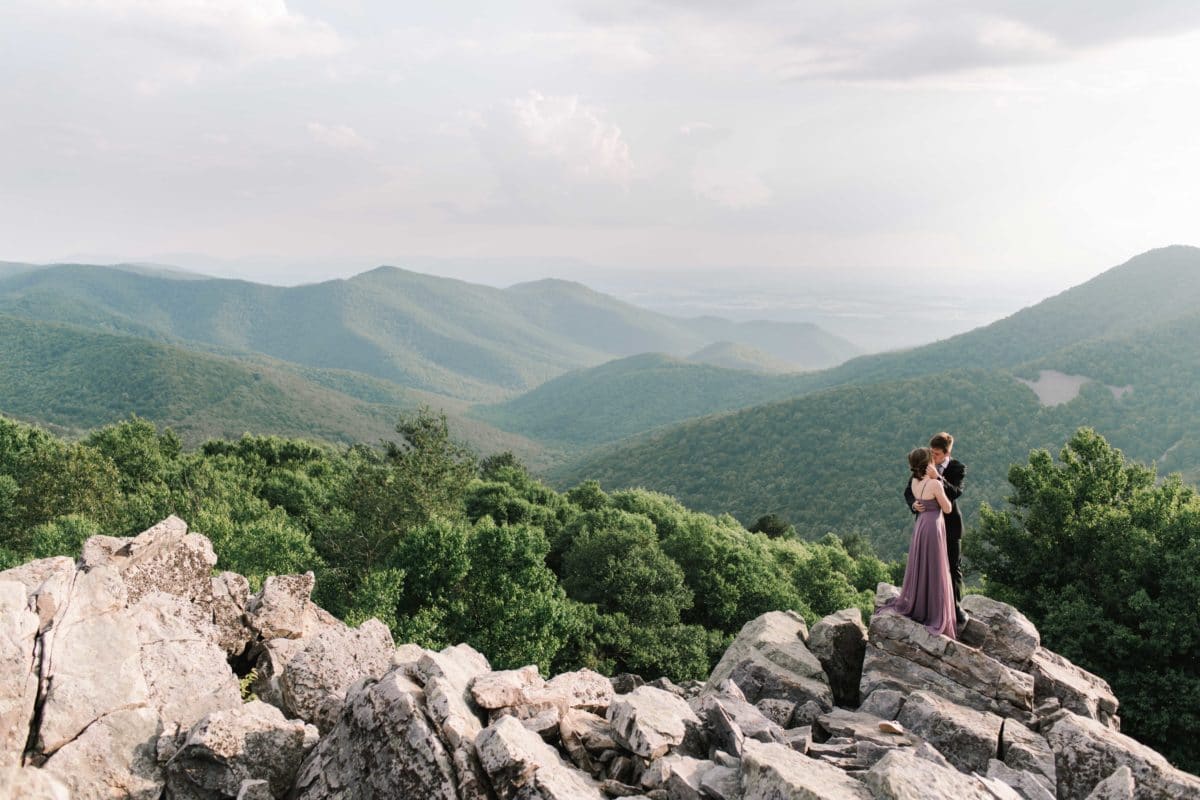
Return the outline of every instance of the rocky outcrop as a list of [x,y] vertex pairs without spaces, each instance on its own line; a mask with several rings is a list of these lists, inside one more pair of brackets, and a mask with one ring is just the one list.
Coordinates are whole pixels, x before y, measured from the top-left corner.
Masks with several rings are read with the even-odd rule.
[[1064,709],[1043,720],[1042,730],[1055,755],[1060,800],[1085,800],[1096,786],[1122,767],[1129,767],[1135,784],[1134,796],[1140,800],[1181,800],[1200,797],[1200,778],[1183,772],[1173,767],[1158,753],[1096,720]]
[[[132,539],[93,537],[80,560],[42,559],[0,575],[0,797],[174,800],[360,800],[407,797],[441,800],[594,800],[616,796],[654,800],[1134,800],[1200,798],[1200,781],[1118,731],[1117,702],[1106,682],[1042,647],[1036,629],[1015,609],[984,597],[968,596],[974,646],[927,634],[923,626],[892,614],[876,614],[865,629],[857,609],[843,610],[809,628],[796,613],[772,612],[748,621],[704,684],[625,675],[610,679],[588,669],[544,677],[534,665],[499,671],[466,643],[432,652],[410,643],[395,647],[387,628],[373,620],[351,629],[312,603],[313,574],[268,577],[257,594],[235,573],[212,574],[211,546],[173,517]],[[251,663],[257,700],[244,703],[238,683]],[[876,596],[889,597],[895,589],[881,584]]]

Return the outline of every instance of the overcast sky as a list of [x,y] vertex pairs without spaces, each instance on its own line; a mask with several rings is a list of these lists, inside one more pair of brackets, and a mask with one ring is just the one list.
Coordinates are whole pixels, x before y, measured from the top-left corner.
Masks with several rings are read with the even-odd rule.
[[802,281],[837,274],[913,276],[912,280],[978,280],[983,286],[1069,286],[1150,247],[1200,241],[1200,3],[1110,0],[798,2],[700,0],[405,3],[359,0],[4,0],[0,22],[0,260],[48,261],[85,253],[140,260],[186,253],[303,267],[308,278],[411,257],[578,259],[601,266],[677,269],[770,267]]

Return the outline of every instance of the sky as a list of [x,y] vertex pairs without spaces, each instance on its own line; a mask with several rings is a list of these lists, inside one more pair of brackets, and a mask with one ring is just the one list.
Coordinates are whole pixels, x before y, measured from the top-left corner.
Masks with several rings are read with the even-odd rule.
[[41,262],[69,259],[162,261],[280,283],[351,274],[378,264],[469,264],[498,281],[532,272],[642,269],[686,276],[770,274],[794,287],[873,281],[1026,296],[1060,291],[1152,247],[1200,242],[1200,4],[1184,0],[777,2],[773,0],[592,0],[414,3],[332,0],[4,0],[0,19],[0,259]]

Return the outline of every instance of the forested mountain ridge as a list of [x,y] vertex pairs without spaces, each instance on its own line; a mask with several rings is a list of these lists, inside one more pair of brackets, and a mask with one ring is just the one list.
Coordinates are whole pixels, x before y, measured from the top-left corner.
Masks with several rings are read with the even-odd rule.
[[[392,434],[397,416],[432,401],[428,395],[355,373],[305,368],[266,358],[236,359],[126,335],[98,332],[60,323],[41,322],[0,314],[0,409],[8,414],[80,432],[136,415],[171,427],[190,446],[214,437],[236,437],[247,431],[314,438],[336,443],[376,442]],[[486,453],[510,449],[534,464],[545,458],[542,446],[460,415],[462,406],[449,414],[455,435]]]
[[[996,504],[1004,500],[1007,465],[1031,449],[1051,446],[1082,424],[1092,426],[1133,457],[1194,480],[1200,473],[1200,438],[1193,431],[1200,403],[1195,390],[1200,378],[1200,249],[1173,247],[1147,253],[1091,281],[987,327],[911,351],[860,358],[827,372],[796,376],[797,397],[681,424],[592,452],[551,474],[557,484],[593,477],[607,487],[642,486],[672,494],[698,509],[730,511],[747,524],[765,513],[778,513],[794,523],[803,536],[816,538],[831,530],[863,533],[887,556],[899,555],[907,543],[909,519],[898,495],[905,478],[904,455],[940,429],[957,435],[956,455],[968,464],[968,490],[962,502],[970,520],[982,500]],[[1076,398],[1057,406],[1042,406],[1032,390],[1016,381],[1016,376],[1034,377],[1042,369],[1091,378]],[[811,384],[834,380],[836,374],[850,382],[813,392]],[[1133,388],[1118,398],[1105,385]]]
[[604,444],[688,419],[785,398],[803,391],[804,376],[799,374],[770,375],[695,363],[659,353],[649,353],[616,360],[592,368],[575,371],[553,379],[526,394],[500,404],[475,406],[469,414],[492,424],[543,442],[564,444],[577,449]]
[[[0,313],[128,334],[236,355],[255,353],[311,367],[351,370],[412,388],[467,400],[501,400],[567,371],[650,349],[686,354],[712,342],[691,328],[691,322],[643,310],[569,282],[553,281],[500,289],[383,266],[349,279],[292,287],[277,287],[225,279],[180,280],[121,269],[80,265],[56,265],[0,277]],[[798,339],[820,336],[821,332],[800,324],[789,328]]]

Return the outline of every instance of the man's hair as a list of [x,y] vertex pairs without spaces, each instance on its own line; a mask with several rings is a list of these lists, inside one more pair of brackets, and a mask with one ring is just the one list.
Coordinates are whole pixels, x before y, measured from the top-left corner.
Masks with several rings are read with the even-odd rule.
[[929,448],[947,451],[951,449],[955,438],[949,432],[941,432],[936,434],[931,438]]
[[927,466],[931,463],[932,455],[929,448],[920,447],[912,450],[908,456],[908,461],[913,478],[919,480],[924,476]]

